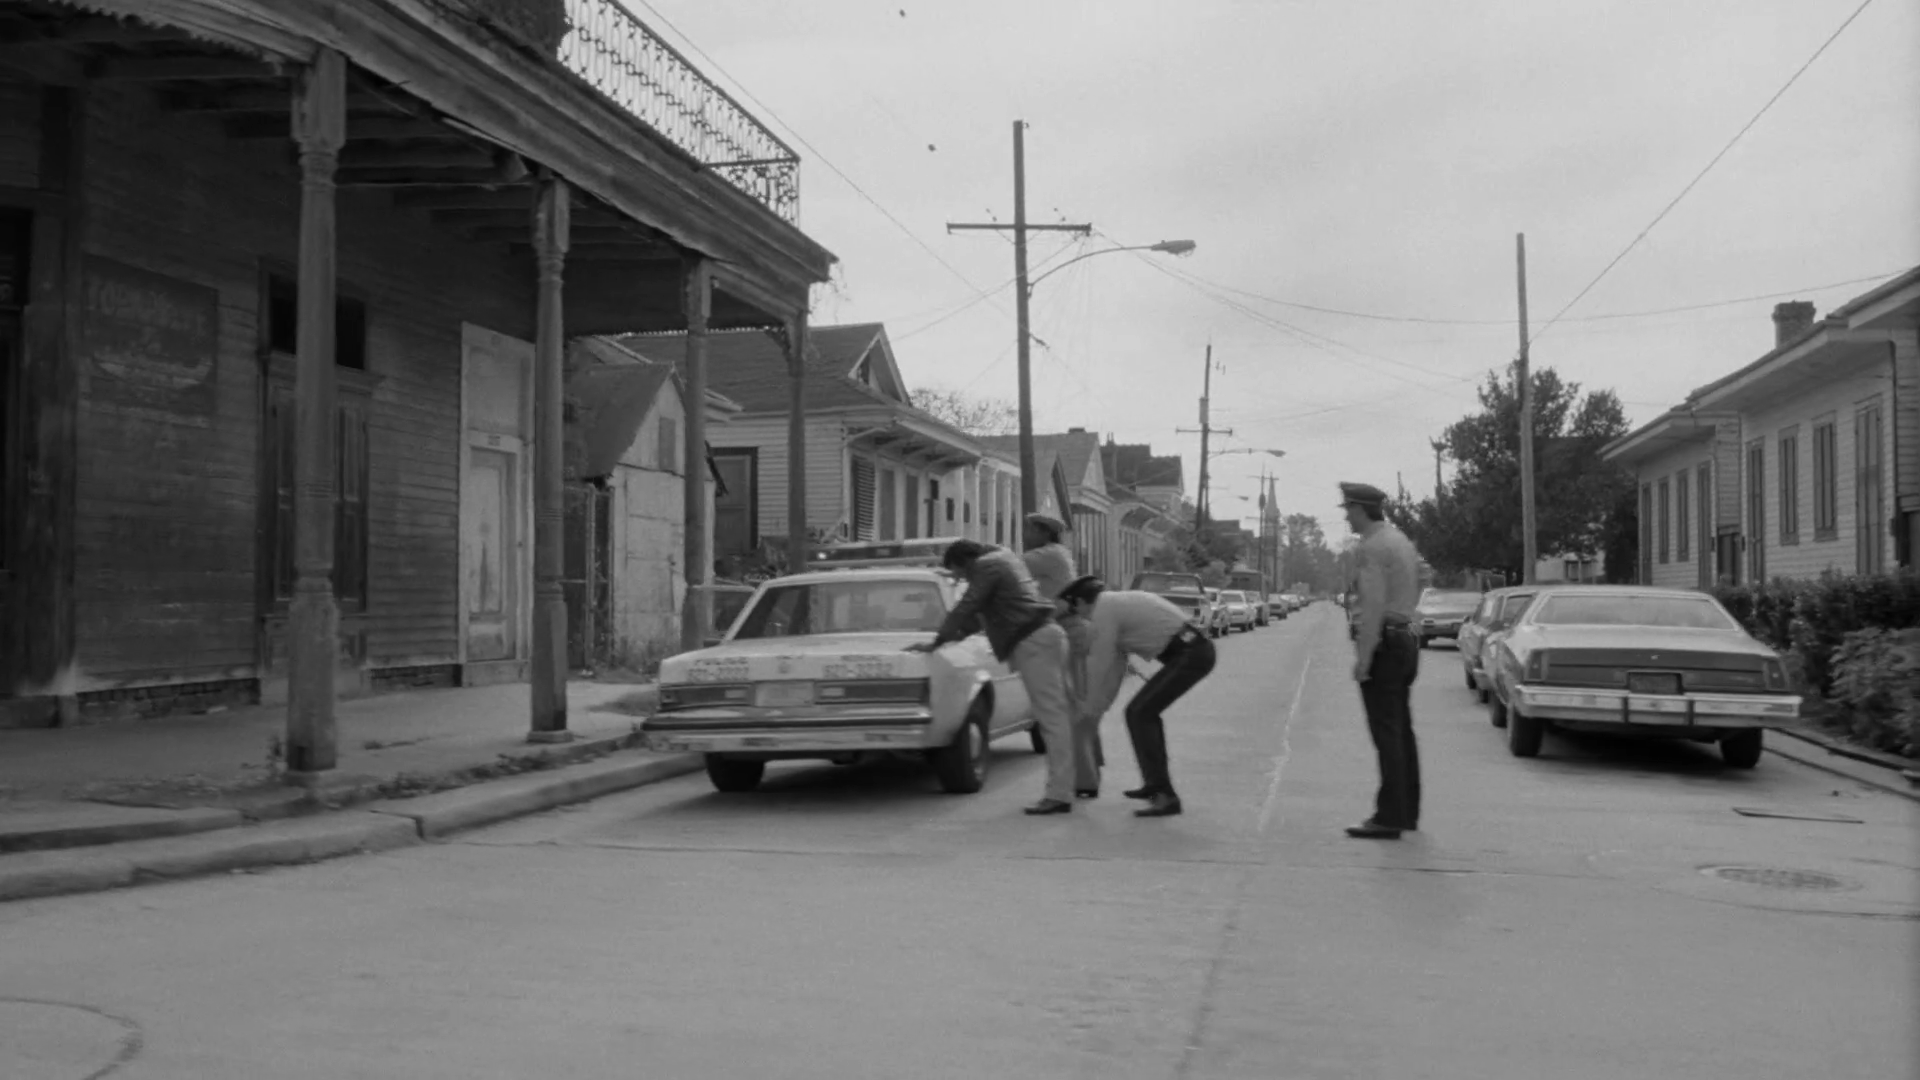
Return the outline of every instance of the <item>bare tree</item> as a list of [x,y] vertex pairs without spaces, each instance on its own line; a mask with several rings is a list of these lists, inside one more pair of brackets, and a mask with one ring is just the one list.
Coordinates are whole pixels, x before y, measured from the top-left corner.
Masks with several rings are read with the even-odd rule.
[[972,435],[1008,435],[1018,432],[1018,412],[1014,405],[1001,400],[973,397],[958,389],[935,387],[914,390],[910,395],[914,406],[940,420]]

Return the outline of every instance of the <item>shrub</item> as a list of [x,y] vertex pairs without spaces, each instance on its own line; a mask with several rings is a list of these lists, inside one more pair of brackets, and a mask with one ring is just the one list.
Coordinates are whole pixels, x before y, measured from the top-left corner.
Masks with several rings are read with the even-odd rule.
[[1766,584],[1716,587],[1712,593],[1748,631],[1777,650],[1796,656],[1812,692],[1830,696],[1833,690],[1832,659],[1850,632],[1872,628],[1896,630],[1920,625],[1920,573],[1907,569],[1884,575],[1842,575],[1829,572],[1816,581],[1791,581],[1780,578]]
[[1875,627],[1849,632],[1831,655],[1834,701],[1840,706],[1849,733],[1865,745],[1920,758],[1920,628],[1893,630]]

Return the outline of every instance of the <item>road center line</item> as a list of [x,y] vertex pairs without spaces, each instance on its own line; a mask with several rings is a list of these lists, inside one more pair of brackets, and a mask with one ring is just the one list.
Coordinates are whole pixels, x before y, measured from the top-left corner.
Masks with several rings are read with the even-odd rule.
[[1255,833],[1264,833],[1277,814],[1281,784],[1285,768],[1290,758],[1290,732],[1291,724],[1297,712],[1312,664],[1313,658],[1310,654],[1304,663],[1294,694],[1280,729],[1280,752],[1274,756],[1268,790],[1262,805]]

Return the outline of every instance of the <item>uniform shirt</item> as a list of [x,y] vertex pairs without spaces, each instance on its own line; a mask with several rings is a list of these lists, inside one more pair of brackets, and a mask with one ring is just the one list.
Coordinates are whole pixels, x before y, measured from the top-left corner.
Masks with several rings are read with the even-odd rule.
[[1189,626],[1187,615],[1182,609],[1157,594],[1138,591],[1104,591],[1094,603],[1088,620],[1090,627],[1088,689],[1084,716],[1102,717],[1117,696],[1127,668],[1128,654],[1151,660],[1159,658],[1176,635]]
[[1010,657],[1014,648],[1035,630],[1053,619],[1053,604],[1042,599],[1022,560],[1010,551],[994,547],[977,558],[968,572],[968,589],[943,622],[934,641],[935,646],[963,639],[983,629],[996,658],[1004,661]]
[[1058,600],[1060,592],[1077,578],[1072,555],[1064,545],[1054,542],[1024,552],[1023,561],[1043,598],[1056,603],[1056,611],[1064,611],[1066,604]]
[[1384,521],[1368,523],[1356,550],[1360,618],[1356,640],[1357,657],[1368,662],[1381,639],[1386,618],[1391,615],[1411,621],[1418,602],[1418,553],[1411,541],[1396,526]]

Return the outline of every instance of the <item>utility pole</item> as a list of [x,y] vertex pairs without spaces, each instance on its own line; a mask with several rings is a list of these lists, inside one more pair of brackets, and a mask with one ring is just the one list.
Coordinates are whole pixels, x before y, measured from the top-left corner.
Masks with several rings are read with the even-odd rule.
[[1441,500],[1443,491],[1442,476],[1442,453],[1445,446],[1442,442],[1435,440],[1430,443],[1435,455],[1435,499],[1436,505]]
[[1026,219],[1024,148],[1024,121],[1014,120],[1013,125],[1014,221],[1011,226],[995,223],[948,223],[948,232],[972,230],[1012,231],[1014,235],[1016,286],[1019,451],[1021,479],[1021,516],[1035,512],[1038,506],[1038,487],[1035,461],[1031,385],[1028,260],[1027,233],[1035,231],[1073,232],[1084,236],[1091,232],[1091,224],[1032,225]]
[[1529,349],[1524,234],[1516,234],[1520,350],[1518,360],[1519,430],[1519,448],[1522,494],[1523,559],[1522,584],[1535,584],[1537,562],[1535,488],[1534,478],[1532,398],[1530,380]]
[[1203,379],[1203,391],[1199,409],[1200,425],[1199,429],[1176,429],[1176,433],[1197,433],[1201,435],[1201,455],[1199,469],[1198,497],[1196,501],[1195,530],[1196,541],[1200,540],[1203,528],[1210,515],[1208,492],[1209,471],[1208,466],[1210,433],[1217,430],[1226,435],[1234,434],[1231,429],[1213,429],[1210,425],[1210,389],[1213,364],[1211,357],[1212,348],[1209,341],[1205,355],[1205,367]]

